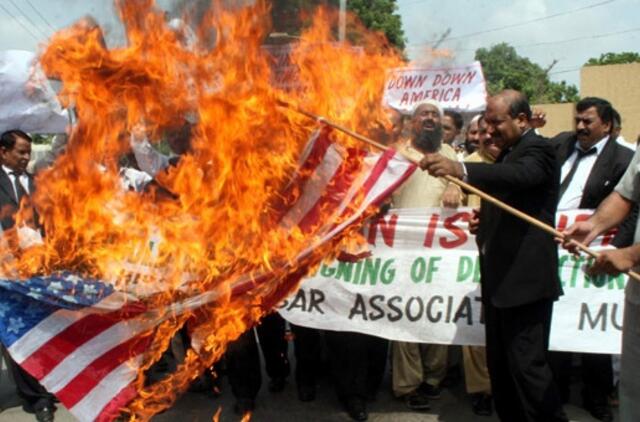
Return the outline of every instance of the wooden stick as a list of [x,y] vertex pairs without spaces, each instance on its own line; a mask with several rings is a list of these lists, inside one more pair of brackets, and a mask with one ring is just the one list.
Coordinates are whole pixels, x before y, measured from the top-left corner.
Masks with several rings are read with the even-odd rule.
[[[542,230],[558,238],[565,239],[565,235],[553,227],[505,203],[477,188],[455,177],[447,175],[443,177],[448,181],[455,184],[463,189],[476,195],[490,203]],[[315,115],[290,104],[284,101],[278,101],[279,105],[295,111],[311,119],[315,120],[342,132],[352,137],[384,151],[391,149],[391,148],[340,125],[330,121],[321,116]],[[594,258],[598,258],[599,254],[582,243],[572,240],[571,242],[581,251]],[[399,152],[410,161],[418,165],[422,157],[414,156],[405,153]],[[630,270],[625,273],[635,280],[640,282],[640,274]]]

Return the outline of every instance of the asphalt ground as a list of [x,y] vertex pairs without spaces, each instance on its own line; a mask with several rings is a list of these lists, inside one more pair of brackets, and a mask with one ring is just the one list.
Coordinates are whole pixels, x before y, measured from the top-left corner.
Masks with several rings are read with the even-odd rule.
[[[267,388],[267,378],[263,368],[263,384],[256,401],[256,408],[252,416],[251,421],[297,421],[310,422],[347,421],[351,420],[339,404],[328,376],[320,377],[316,401],[302,403],[297,398],[295,384],[291,376],[281,393],[270,393]],[[469,397],[465,393],[462,381],[450,388],[444,389],[441,399],[432,401],[432,410],[420,413],[412,411],[405,406],[404,402],[393,397],[391,393],[391,379],[388,367],[387,372],[376,401],[368,403],[369,420],[373,422],[383,422],[400,421],[407,422],[430,421],[469,422],[489,422],[498,421],[497,417],[480,417],[473,414]],[[211,421],[214,414],[221,408],[220,421],[238,421],[242,418],[233,412],[234,400],[225,377],[221,381],[221,394],[216,397],[210,394],[196,393],[187,393],[180,398],[171,409],[153,418],[153,421],[166,422]],[[23,411],[7,372],[4,368],[0,376],[0,408],[4,409],[0,414],[0,422],[22,422],[35,421],[34,416]],[[597,421],[584,410],[577,406],[580,395],[580,385],[576,382],[572,387],[572,402],[564,408],[572,421],[588,422]],[[67,410],[60,406],[56,412],[56,421],[63,422],[76,421]]]

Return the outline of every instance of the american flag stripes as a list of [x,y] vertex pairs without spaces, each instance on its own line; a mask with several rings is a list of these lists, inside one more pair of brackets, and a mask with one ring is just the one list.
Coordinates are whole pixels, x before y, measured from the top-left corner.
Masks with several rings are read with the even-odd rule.
[[[134,381],[138,375],[138,368],[153,337],[155,328],[164,320],[215,301],[218,294],[214,291],[200,293],[174,303],[166,309],[150,309],[144,298],[116,290],[106,282],[78,276],[69,272],[22,280],[0,279],[0,339],[14,360],[37,379],[80,421],[112,420],[128,402],[136,396]],[[370,206],[379,204],[415,170],[415,166],[392,151],[377,153],[343,148],[331,142],[325,132],[317,132],[303,155],[298,174],[288,187],[283,204],[278,210],[280,225],[285,228],[297,227],[312,239],[306,249],[300,252],[298,259],[301,263],[318,246],[337,237],[350,225],[359,223]],[[233,295],[241,295],[259,284],[274,281],[268,272],[261,275],[241,276],[231,282]],[[292,266],[292,273],[286,282],[292,287],[305,273]]]

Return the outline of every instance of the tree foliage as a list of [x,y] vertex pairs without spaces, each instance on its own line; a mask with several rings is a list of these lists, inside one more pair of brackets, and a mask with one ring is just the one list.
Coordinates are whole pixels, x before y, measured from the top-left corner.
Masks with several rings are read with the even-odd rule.
[[610,52],[601,54],[599,58],[591,58],[584,64],[587,66],[600,65],[623,64],[631,63],[640,62],[640,54],[635,52],[625,52],[617,53]]
[[[405,39],[400,16],[397,12],[397,0],[347,0],[347,8],[359,17],[362,22],[367,28],[384,33],[390,43],[403,50],[405,45]],[[298,34],[305,23],[305,18],[310,16],[315,8],[322,5],[328,5],[337,8],[340,0],[272,0],[272,11],[274,31],[292,34]]]
[[549,79],[549,69],[544,69],[539,65],[532,62],[527,58],[518,55],[515,48],[506,43],[501,43],[493,46],[489,49],[481,48],[476,51],[475,59],[481,62],[487,84],[488,92],[492,95],[504,89],[515,89],[526,94],[531,103],[544,103],[571,102],[578,100],[578,90],[574,85],[568,84],[564,81],[560,82],[554,82]]

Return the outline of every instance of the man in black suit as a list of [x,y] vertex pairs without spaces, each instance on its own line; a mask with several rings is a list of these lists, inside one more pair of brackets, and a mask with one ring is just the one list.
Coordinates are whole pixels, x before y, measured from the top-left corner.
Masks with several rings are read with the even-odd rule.
[[[21,203],[27,200],[29,195],[33,193],[35,189],[33,178],[25,171],[31,155],[31,138],[25,133],[19,130],[10,130],[0,135],[0,222],[3,230],[8,230],[15,225],[14,217]],[[16,364],[3,347],[3,354],[16,384],[17,393],[25,402],[24,407],[26,411],[35,413],[36,419],[41,422],[50,422],[54,420],[54,413],[55,409],[53,396],[42,387],[37,380]]]
[[[556,146],[561,167],[561,185],[558,209],[596,209],[605,198],[613,191],[629,165],[635,150],[630,144],[619,140],[613,132],[614,122],[617,114],[609,102],[599,98],[589,97],[581,100],[576,106],[576,132],[562,133],[550,141]],[[613,388],[612,355],[581,353],[583,387],[582,395],[584,407],[597,419],[603,421],[612,421],[613,417],[608,401],[608,396]],[[572,353],[552,352],[549,357],[556,381],[564,401],[568,402]],[[631,215],[621,224],[612,244],[618,248],[630,246],[633,240],[637,216],[637,205]]]
[[[553,304],[562,293],[558,275],[558,260],[557,247],[551,235],[502,210],[489,202],[482,201],[479,217],[472,220],[480,255],[482,297],[485,315],[487,361],[497,413],[502,421],[567,421],[546,357]],[[434,176],[450,175],[463,179],[521,211],[550,225],[554,225],[558,193],[560,171],[553,146],[535,133],[530,127],[531,110],[525,96],[517,91],[506,90],[488,100],[485,117],[488,135],[502,151],[495,164],[454,162],[436,154],[426,154],[420,166]]]
[[14,218],[23,197],[27,196],[34,191],[34,184],[32,176],[26,172],[26,167],[30,159],[31,153],[31,138],[24,132],[17,130],[13,130],[3,133],[0,137],[0,157],[1,161],[0,178],[0,222],[3,230],[9,229],[15,225]]

